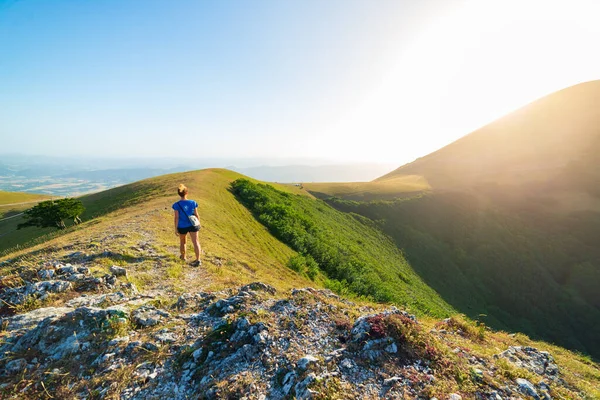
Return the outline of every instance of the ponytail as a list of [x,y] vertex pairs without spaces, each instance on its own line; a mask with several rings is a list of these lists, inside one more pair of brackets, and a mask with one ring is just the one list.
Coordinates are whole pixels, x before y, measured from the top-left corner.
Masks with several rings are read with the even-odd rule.
[[181,197],[185,196],[188,192],[188,188],[185,185],[181,184],[180,184],[177,191],[180,197]]

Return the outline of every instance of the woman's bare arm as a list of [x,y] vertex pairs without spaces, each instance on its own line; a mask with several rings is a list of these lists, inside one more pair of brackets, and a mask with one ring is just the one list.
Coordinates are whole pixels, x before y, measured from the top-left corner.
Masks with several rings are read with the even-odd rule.
[[174,210],[174,219],[175,231],[178,236],[179,234],[179,233],[177,229],[178,226],[179,214],[177,210]]

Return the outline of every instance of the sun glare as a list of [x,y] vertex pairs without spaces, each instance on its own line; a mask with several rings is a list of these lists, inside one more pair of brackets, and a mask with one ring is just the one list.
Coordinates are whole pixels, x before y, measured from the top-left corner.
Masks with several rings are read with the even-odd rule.
[[364,101],[360,109],[344,123],[337,125],[335,136],[354,138],[344,149],[347,154],[359,159],[367,155],[379,154],[381,160],[410,161],[409,154],[426,154],[527,103],[559,89],[585,81],[599,78],[600,54],[594,50],[600,38],[600,24],[596,23],[600,11],[600,2],[588,1],[557,2],[549,1],[468,1],[448,12],[431,19],[399,54],[396,63],[389,68],[389,73]]

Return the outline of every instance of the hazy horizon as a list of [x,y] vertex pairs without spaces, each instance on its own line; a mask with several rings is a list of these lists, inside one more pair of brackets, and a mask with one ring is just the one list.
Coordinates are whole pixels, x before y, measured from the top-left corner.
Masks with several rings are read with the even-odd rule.
[[258,1],[252,3],[183,1],[178,3],[117,1],[85,2],[31,0],[0,2],[0,110],[1,153],[75,157],[150,159],[175,158],[274,160],[274,165],[288,165],[324,159],[329,164],[372,162],[405,164],[436,150],[515,109],[549,93],[585,81],[600,78],[600,56],[591,51],[600,38],[600,27],[595,21],[600,5],[588,0],[565,2],[526,1],[483,2],[464,0],[422,2],[386,0],[370,3],[359,0],[343,0],[290,2]]

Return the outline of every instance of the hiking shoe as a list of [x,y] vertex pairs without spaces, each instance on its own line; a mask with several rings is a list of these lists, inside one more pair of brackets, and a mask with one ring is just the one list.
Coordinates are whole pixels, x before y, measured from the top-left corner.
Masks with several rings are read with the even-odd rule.
[[199,260],[197,260],[193,262],[190,265],[193,267],[197,267],[201,266],[201,261]]

